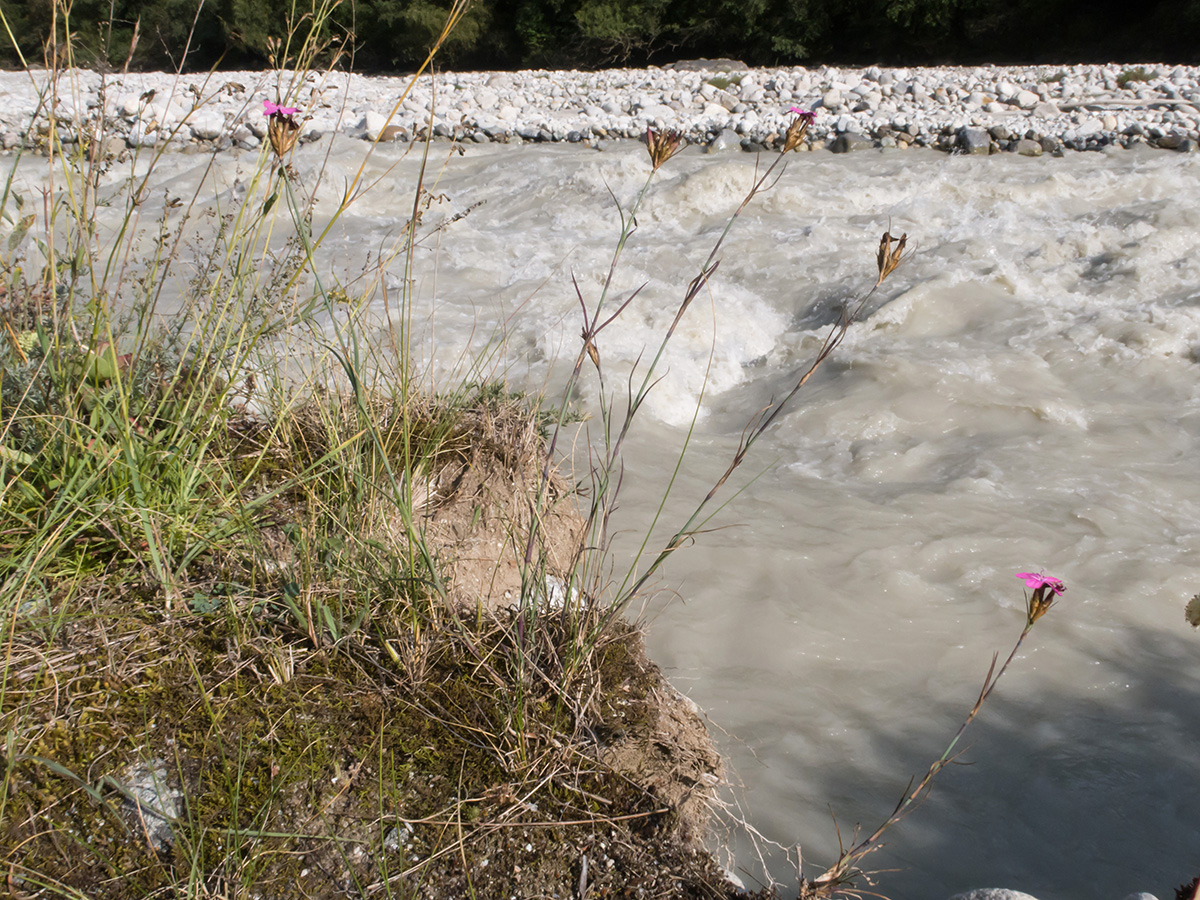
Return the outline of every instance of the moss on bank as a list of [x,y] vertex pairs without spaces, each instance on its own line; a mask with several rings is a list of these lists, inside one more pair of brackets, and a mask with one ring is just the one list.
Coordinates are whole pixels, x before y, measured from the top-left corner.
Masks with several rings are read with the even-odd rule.
[[[635,884],[654,896],[723,896],[722,878],[696,846],[678,839],[679,811],[653,787],[624,776],[610,764],[614,750],[653,742],[661,678],[642,656],[637,632],[625,628],[597,653],[593,687],[599,699],[580,717],[547,689],[533,697],[524,735],[512,733],[513,686],[484,661],[503,653],[511,632],[498,621],[471,636],[436,635],[425,646],[428,661],[420,684],[371,647],[313,649],[301,634],[265,633],[248,642],[233,616],[188,617],[171,621],[133,615],[74,627],[56,646],[25,638],[21,649],[43,661],[13,672],[3,712],[9,724],[21,720],[21,753],[9,762],[2,863],[20,885],[115,899],[186,886],[194,896],[240,884],[271,898],[377,894],[387,888],[396,896],[574,896],[587,858],[590,896],[618,896]],[[137,773],[158,770],[158,802],[135,803]],[[154,839],[155,820],[174,803],[167,841]],[[544,637],[553,643],[570,637],[551,629]]]

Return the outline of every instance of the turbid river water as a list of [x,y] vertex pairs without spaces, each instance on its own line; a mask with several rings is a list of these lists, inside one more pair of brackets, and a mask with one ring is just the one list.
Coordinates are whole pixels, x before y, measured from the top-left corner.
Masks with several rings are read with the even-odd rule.
[[[765,436],[737,483],[753,480],[695,545],[670,561],[647,608],[650,653],[708,714],[740,787],[729,795],[756,831],[772,878],[794,884],[797,843],[810,877],[830,862],[857,825],[872,829],[941,751],[976,698],[994,651],[1006,655],[1024,622],[1021,571],[1043,570],[1067,582],[1066,597],[1035,630],[968,735],[960,760],[872,859],[881,891],[896,900],[939,900],[966,888],[1003,884],[1044,898],[1113,898],[1144,889],[1163,895],[1196,873],[1200,813],[1200,640],[1182,614],[1200,581],[1200,159],[1166,152],[972,158],[921,151],[795,154],[781,180],[751,206],[728,238],[718,272],[683,322],[627,455],[618,556],[649,521],[698,402],[699,413],[672,514],[703,493],[724,467],[749,416],[787,390],[841,306],[875,281],[874,250],[883,231],[906,232],[915,252],[885,284],[835,356]],[[413,277],[419,353],[444,384],[472,348],[503,345],[488,371],[554,395],[582,326],[571,277],[590,300],[597,293],[620,226],[616,203],[631,204],[649,169],[643,149],[630,143],[599,152],[574,146],[481,146],[431,162],[431,203]],[[645,201],[613,287],[617,297],[646,286],[597,343],[611,374],[629,369],[661,330],[756,171],[752,155],[685,152],[663,169]],[[408,218],[416,159],[382,147],[368,168],[383,179],[342,219],[328,245],[332,268],[359,272]],[[201,176],[207,157],[168,155],[142,217]],[[330,198],[359,163],[366,145],[339,139],[327,163]],[[226,205],[248,157],[221,156],[214,177]],[[748,883],[758,871],[758,854],[745,832],[734,830],[730,844]],[[324,144],[298,150],[296,165],[306,180]],[[587,372],[577,402],[586,410],[596,397]],[[387,270],[393,296],[404,275],[397,264]]]

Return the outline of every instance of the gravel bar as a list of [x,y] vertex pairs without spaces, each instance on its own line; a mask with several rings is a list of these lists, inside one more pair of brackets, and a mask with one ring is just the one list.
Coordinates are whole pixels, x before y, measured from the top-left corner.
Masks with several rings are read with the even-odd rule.
[[109,150],[157,146],[200,149],[257,148],[265,136],[264,99],[300,108],[301,142],[339,133],[368,140],[410,141],[431,132],[435,138],[465,142],[573,142],[603,148],[608,141],[641,138],[648,127],[676,130],[713,150],[777,148],[795,107],[816,112],[810,147],[842,152],[868,148],[926,147],[971,154],[1015,152],[1027,155],[1148,146],[1186,152],[1200,147],[1200,68],[1159,64],[1010,67],[863,68],[795,67],[751,69],[732,61],[695,60],[663,68],[572,71],[462,72],[419,77],[364,76],[335,72],[260,72],[100,74],[86,69],[61,72],[52,86],[48,71],[0,72],[0,146],[9,151],[21,146],[45,149],[54,115],[58,139],[67,142],[99,136]]

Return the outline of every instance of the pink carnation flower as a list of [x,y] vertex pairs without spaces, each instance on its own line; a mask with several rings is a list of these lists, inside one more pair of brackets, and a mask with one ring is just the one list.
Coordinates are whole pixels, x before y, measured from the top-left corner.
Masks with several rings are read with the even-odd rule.
[[804,110],[794,106],[789,108],[788,112],[792,113],[806,121],[811,125],[815,121],[816,111],[814,110]]
[[269,100],[263,100],[264,107],[263,116],[277,116],[287,117],[295,115],[299,112],[299,108],[281,106]]
[[1061,580],[1053,577],[1047,576],[1041,573],[1025,572],[1027,573],[1016,573],[1016,577],[1023,579],[1027,588],[1034,590],[1041,588],[1047,588],[1055,594],[1060,595],[1064,592],[1066,588]]

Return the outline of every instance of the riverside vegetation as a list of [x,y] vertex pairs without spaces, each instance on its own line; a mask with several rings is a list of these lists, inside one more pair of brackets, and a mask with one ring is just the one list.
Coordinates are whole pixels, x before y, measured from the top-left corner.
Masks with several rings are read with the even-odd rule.
[[[483,377],[487,359],[468,360],[458,384],[431,386],[421,377],[413,346],[411,299],[401,290],[397,326],[383,346],[365,340],[368,307],[383,285],[366,277],[350,292],[319,269],[315,255],[330,227],[315,228],[315,195],[291,164],[299,133],[296,80],[264,99],[268,138],[244,198],[195,232],[165,218],[146,229],[140,215],[160,151],[138,151],[116,191],[107,187],[103,118],[77,121],[69,144],[51,126],[43,145],[52,177],[46,196],[24,196],[11,169],[0,199],[8,229],[3,260],[0,417],[0,735],[5,743],[0,798],[0,871],[14,897],[609,896],[722,897],[735,891],[703,846],[721,768],[697,713],[661,678],[623,614],[671,557],[699,534],[749,450],[837,347],[866,302],[905,258],[906,236],[880,239],[875,284],[832,327],[816,358],[784,397],[752,417],[725,473],[660,548],[646,541],[623,575],[608,551],[621,483],[621,454],[676,327],[718,271],[722,242],[747,205],[783,175],[785,155],[802,143],[812,115],[796,109],[779,154],[763,168],[682,296],[672,325],[629,383],[609,384],[601,337],[637,294],[616,301],[619,261],[658,172],[681,147],[678,134],[649,132],[647,182],[626,210],[601,295],[579,298],[583,333],[563,398],[585,377],[596,378],[600,400],[586,483],[568,486],[555,472],[560,438],[573,422],[570,407],[530,401]],[[800,889],[803,897],[855,894],[871,881],[860,865],[951,759],[958,736],[884,823]],[[273,63],[301,73],[340,49],[325,36],[336,5],[319,3],[272,40]],[[1024,572],[1031,594],[1021,641],[1063,588],[1056,579]],[[425,191],[420,182],[393,252],[411,273]],[[47,84],[47,105],[70,91],[71,42]],[[424,62],[431,63],[466,10],[454,5]],[[166,316],[166,284],[182,280],[183,308]],[[100,206],[124,210],[115,234],[98,227]],[[1013,657],[988,676],[965,730]],[[333,220],[353,206],[359,182],[348,185]],[[54,4],[68,28],[70,4]],[[178,257],[192,253],[185,278]]]

